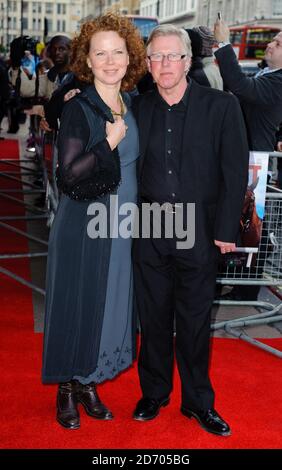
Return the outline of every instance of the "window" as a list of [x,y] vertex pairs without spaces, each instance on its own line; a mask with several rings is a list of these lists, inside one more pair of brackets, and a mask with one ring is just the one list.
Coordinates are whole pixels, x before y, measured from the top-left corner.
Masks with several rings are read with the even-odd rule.
[[41,13],[41,3],[39,2],[33,2],[32,5],[32,12],[35,13]]
[[28,29],[28,18],[24,17],[22,19],[22,25],[23,29]]
[[164,0],[160,0],[159,7],[159,15],[157,15],[161,18],[164,17]]
[[47,13],[52,14],[53,12],[53,4],[51,3],[46,3],[45,8],[46,13],[49,14]]
[[61,3],[57,4],[57,14],[66,14],[66,4],[59,4]]
[[243,35],[243,32],[241,31],[231,31],[230,34],[230,42],[233,44],[241,44]]
[[178,13],[182,12],[186,10],[186,0],[177,0],[177,13]]
[[49,19],[47,19],[48,27],[48,32],[50,32],[48,33],[53,32],[53,23],[52,19],[47,18]]
[[[9,11],[13,11],[13,12],[17,11],[17,2],[15,0],[11,1],[13,0],[9,0],[8,3],[8,7]],[[28,2],[23,2],[26,3]],[[3,7],[2,8],[3,10]]]
[[282,0],[273,0],[273,15],[282,15]]
[[166,5],[166,16],[172,16],[174,12],[174,0],[167,0]]

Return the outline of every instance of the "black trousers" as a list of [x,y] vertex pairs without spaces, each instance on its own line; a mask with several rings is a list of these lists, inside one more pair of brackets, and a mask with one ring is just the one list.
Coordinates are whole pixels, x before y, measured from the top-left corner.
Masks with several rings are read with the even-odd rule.
[[182,405],[189,408],[204,410],[211,408],[214,403],[214,393],[209,378],[208,370],[209,365],[210,324],[211,308],[214,297],[217,266],[216,256],[211,256],[211,260],[208,264],[202,265],[195,263],[187,250],[177,250],[175,239],[140,239],[135,240],[133,251],[134,270],[136,294],[141,328],[141,347],[138,364],[141,388],[144,397],[160,398],[167,397],[172,390],[173,385],[172,381],[174,358],[174,317],[176,329],[176,339],[175,344],[176,358],[182,386]]

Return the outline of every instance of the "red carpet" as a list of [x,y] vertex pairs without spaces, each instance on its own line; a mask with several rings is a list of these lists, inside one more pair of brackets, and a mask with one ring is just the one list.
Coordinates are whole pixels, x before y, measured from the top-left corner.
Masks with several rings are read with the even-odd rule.
[[[64,430],[55,422],[55,406],[56,386],[42,386],[40,377],[42,340],[42,335],[33,333],[33,324],[31,291],[6,277],[0,275],[1,304],[0,329],[1,354],[0,363],[1,385],[1,415],[0,448],[32,449],[45,448],[149,448],[185,448],[189,449],[198,448],[281,448],[282,442],[281,424],[282,404],[281,360],[263,351],[253,347],[239,340],[216,339],[212,341],[211,376],[217,395],[216,406],[218,410],[230,424],[233,432],[232,436],[227,438],[218,437],[208,434],[199,427],[195,420],[188,420],[179,413],[180,401],[180,387],[177,373],[175,379],[175,388],[170,405],[162,410],[160,415],[156,420],[146,423],[135,422],[130,418],[135,404],[140,397],[136,367],[132,368],[113,381],[100,386],[101,397],[113,411],[115,418],[112,422],[100,422],[88,417],[81,408],[81,429],[74,431]],[[1,229],[1,252],[11,250],[26,251],[26,239]],[[21,260],[17,265],[17,272],[29,276],[28,260]],[[282,349],[282,339],[266,341],[271,345]],[[0,199],[0,215],[4,210],[3,199]]]
[[0,159],[18,159],[18,142],[19,141],[10,139],[0,140]]

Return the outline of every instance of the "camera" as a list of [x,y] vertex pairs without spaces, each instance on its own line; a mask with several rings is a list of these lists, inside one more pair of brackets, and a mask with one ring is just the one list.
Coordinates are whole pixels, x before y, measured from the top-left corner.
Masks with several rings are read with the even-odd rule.
[[10,47],[10,52],[11,64],[13,68],[17,68],[21,66],[22,60],[25,56],[25,51],[29,50],[34,57],[36,54],[36,46],[38,42],[38,41],[33,38],[29,36],[22,36],[16,38],[11,42]]

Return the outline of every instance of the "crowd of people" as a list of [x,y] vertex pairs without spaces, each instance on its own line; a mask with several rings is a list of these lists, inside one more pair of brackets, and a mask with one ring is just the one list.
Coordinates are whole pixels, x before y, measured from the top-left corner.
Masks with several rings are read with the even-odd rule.
[[[249,150],[270,151],[282,149],[280,127],[282,120],[282,32],[277,34],[268,46],[265,55],[266,66],[253,77],[245,77],[229,42],[229,30],[222,20],[217,20],[214,32],[203,26],[185,30],[169,24],[157,26],[150,35],[145,45],[136,28],[128,18],[112,13],[108,13],[82,25],[80,33],[71,41],[62,35],[52,38],[40,63],[33,70],[30,55],[25,53],[25,63],[11,71],[10,78],[22,97],[26,97],[33,82],[35,99],[29,112],[30,116],[39,115],[44,132],[58,131],[58,183],[61,194],[58,210],[50,232],[46,290],[46,302],[42,377],[44,383],[58,383],[56,420],[66,429],[80,428],[79,403],[93,419],[110,420],[115,416],[98,395],[97,384],[115,377],[131,365],[136,356],[136,326],[138,313],[141,330],[141,342],[138,360],[138,370],[142,395],[133,412],[133,419],[140,421],[153,420],[169,402],[173,386],[174,349],[181,380],[181,413],[186,417],[196,419],[205,431],[221,436],[231,435],[230,426],[214,408],[215,394],[209,376],[209,343],[211,310],[215,292],[218,256],[235,250],[239,234],[239,224],[248,178]],[[157,204],[165,208],[160,217],[160,236],[155,238],[151,219],[149,237],[112,237],[109,231],[101,237],[90,236],[89,218],[97,201],[118,224],[121,204],[130,203],[140,207]],[[195,235],[192,247],[179,249],[180,235],[175,229],[171,237],[167,238],[164,214],[175,226],[181,208],[193,203],[195,208],[194,217]],[[1,61],[0,66],[1,83],[8,83],[8,74]],[[184,227],[192,222],[184,210]],[[140,233],[147,222],[140,214]],[[110,209],[113,196],[117,196],[114,210]],[[6,109],[1,105],[0,120]],[[213,49],[216,42],[219,46],[214,56]],[[244,297],[243,291],[233,295]],[[7,105],[1,94],[1,104]]]

